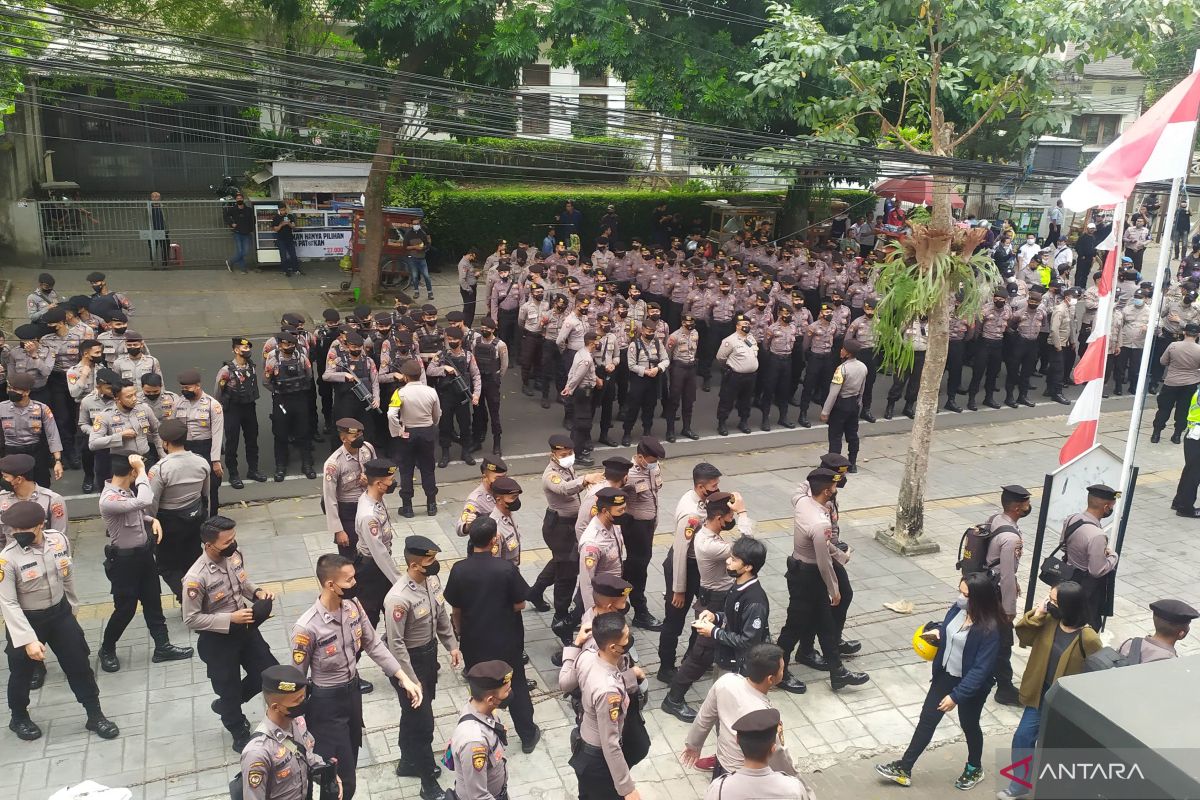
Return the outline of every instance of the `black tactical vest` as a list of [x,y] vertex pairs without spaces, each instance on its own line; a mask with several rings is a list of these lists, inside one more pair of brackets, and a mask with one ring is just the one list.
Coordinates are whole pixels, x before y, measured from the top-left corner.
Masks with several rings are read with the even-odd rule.
[[230,372],[224,387],[225,399],[229,402],[245,404],[253,402],[259,398],[260,394],[255,368],[253,362],[247,360],[247,365],[242,367],[230,362],[225,362]]
[[280,358],[277,362],[277,372],[272,381],[275,394],[293,394],[308,391],[311,387],[310,377],[300,357],[297,355],[290,358]]

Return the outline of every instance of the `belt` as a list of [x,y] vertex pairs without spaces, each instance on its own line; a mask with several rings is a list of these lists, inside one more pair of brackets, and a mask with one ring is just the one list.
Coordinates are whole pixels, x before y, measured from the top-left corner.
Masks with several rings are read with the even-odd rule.
[[351,681],[333,686],[319,686],[310,682],[308,686],[308,691],[312,696],[337,697],[351,692],[360,693],[359,687],[360,683],[358,677]]
[[800,571],[804,570],[815,571],[819,571],[817,564],[813,563],[804,562],[792,556],[788,556],[787,561],[787,565],[788,569],[794,569]]
[[41,448],[41,442],[28,445],[16,445],[6,444],[5,449],[8,454],[23,454],[32,455],[37,453]]
[[152,548],[148,540],[147,543],[137,547],[128,548],[108,547],[105,548],[105,555],[111,554],[114,557],[133,557],[147,552]]
[[693,361],[682,361],[676,360],[671,362],[671,367],[677,366],[685,368],[694,368],[697,366],[697,362]]
[[723,608],[725,599],[730,590],[709,590],[701,586],[697,592],[697,596],[704,605],[709,609],[719,601],[720,604]]
[[61,614],[68,605],[65,595],[58,602],[44,609],[22,609],[22,610],[28,621],[32,624],[49,620]]
[[590,756],[604,758],[604,752],[602,748],[598,746],[592,745],[581,739],[577,743],[580,751],[580,752]]

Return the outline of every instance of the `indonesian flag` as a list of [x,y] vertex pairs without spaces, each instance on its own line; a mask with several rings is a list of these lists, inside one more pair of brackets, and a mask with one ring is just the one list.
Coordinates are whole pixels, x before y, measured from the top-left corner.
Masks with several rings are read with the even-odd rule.
[[1097,286],[1099,301],[1085,352],[1074,368],[1072,376],[1076,383],[1084,387],[1068,418],[1068,425],[1076,427],[1060,450],[1059,463],[1063,466],[1095,445],[1100,413],[1110,332],[1115,304],[1114,287],[1116,267],[1119,249],[1114,240],[1109,248],[1107,259]]
[[1062,195],[1063,205],[1074,211],[1081,212],[1093,207],[1107,207],[1126,200],[1139,182],[1168,180],[1186,175],[1200,107],[1200,72],[1193,72],[1150,108],[1115,141],[1102,151],[1067,188]]

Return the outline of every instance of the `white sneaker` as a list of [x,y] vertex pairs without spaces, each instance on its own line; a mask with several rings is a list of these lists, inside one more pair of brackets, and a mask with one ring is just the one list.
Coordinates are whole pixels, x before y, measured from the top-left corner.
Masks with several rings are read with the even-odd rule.
[[1030,796],[1028,792],[1023,792],[1019,794],[1012,794],[1006,789],[997,792],[996,796],[997,800],[1021,800]]
[[227,269],[228,272],[232,273],[232,268],[230,263],[228,259],[225,260],[225,265]]

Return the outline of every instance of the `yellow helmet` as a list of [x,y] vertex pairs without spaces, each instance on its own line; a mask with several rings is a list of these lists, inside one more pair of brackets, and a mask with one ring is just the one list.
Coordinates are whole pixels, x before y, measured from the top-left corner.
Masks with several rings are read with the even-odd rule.
[[936,644],[923,637],[928,625],[931,624],[936,627],[935,623],[928,624],[919,626],[914,633],[912,640],[912,645],[915,652],[923,659],[931,662],[934,658],[938,649]]

